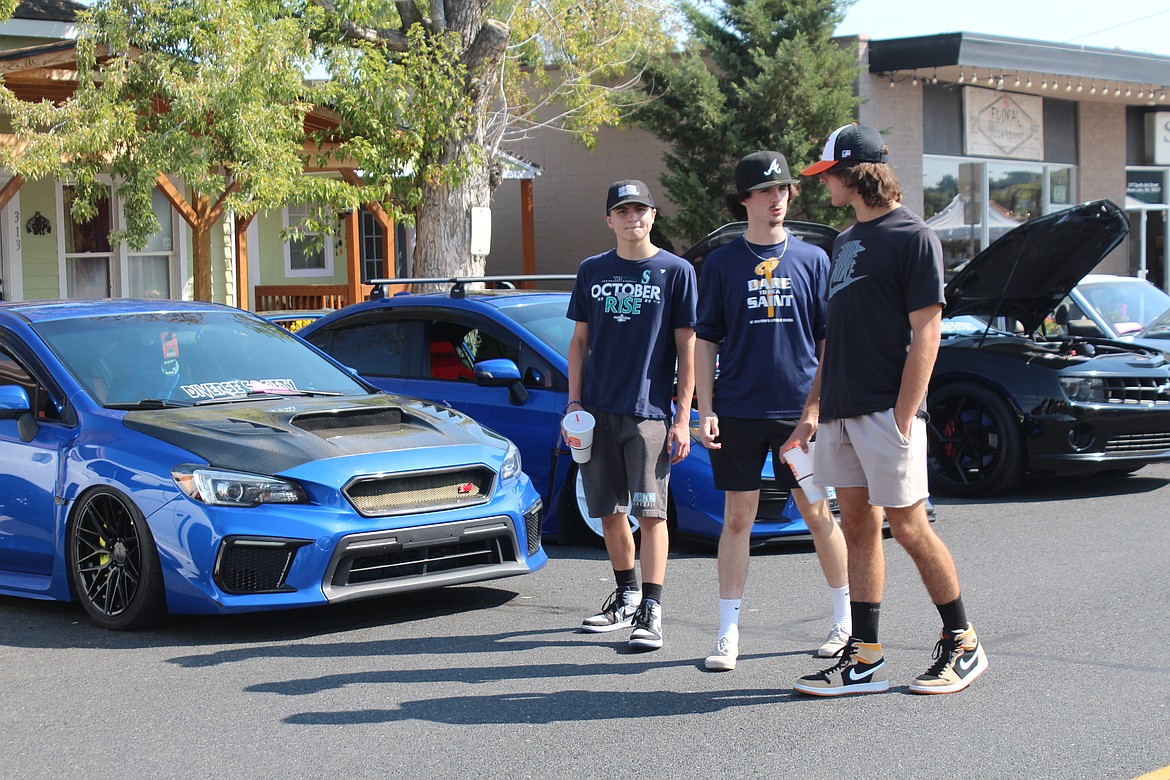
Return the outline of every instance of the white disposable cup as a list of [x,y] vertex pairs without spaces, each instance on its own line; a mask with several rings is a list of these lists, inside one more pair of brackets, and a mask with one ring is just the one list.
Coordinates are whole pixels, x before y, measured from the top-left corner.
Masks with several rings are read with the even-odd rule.
[[826,487],[813,483],[813,461],[814,443],[810,441],[808,452],[803,451],[799,444],[795,444],[782,454],[783,460],[790,468],[799,486],[804,492],[807,499],[812,504],[829,498]]
[[566,437],[571,449],[574,462],[585,463],[590,459],[595,419],[589,412],[581,410],[568,413],[563,420],[563,426],[566,433]]

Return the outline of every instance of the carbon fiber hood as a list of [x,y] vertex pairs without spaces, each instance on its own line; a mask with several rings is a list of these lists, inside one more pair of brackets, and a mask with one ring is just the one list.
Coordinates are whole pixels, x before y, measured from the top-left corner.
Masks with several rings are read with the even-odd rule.
[[366,397],[332,398],[280,398],[172,409],[127,412],[123,422],[127,427],[190,452],[214,466],[254,473],[279,474],[305,463],[330,458],[387,451],[466,444],[481,445],[489,441],[482,428],[471,419],[455,411],[412,398],[389,395],[374,395]]

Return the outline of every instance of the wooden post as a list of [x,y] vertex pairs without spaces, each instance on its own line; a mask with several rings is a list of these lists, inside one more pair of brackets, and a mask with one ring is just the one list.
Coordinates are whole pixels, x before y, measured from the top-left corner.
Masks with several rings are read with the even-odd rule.
[[345,217],[346,243],[346,253],[348,273],[347,286],[347,303],[351,304],[363,301],[360,247],[360,213],[355,210],[348,213]]
[[[532,179],[521,179],[522,254],[523,262],[522,274],[529,275],[535,274],[534,204]],[[532,282],[524,282],[524,288],[531,288]]]

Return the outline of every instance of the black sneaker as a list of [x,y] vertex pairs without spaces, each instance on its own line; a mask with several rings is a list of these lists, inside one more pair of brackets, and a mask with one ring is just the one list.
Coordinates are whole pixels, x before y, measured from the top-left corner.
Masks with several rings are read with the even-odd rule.
[[618,588],[609,597],[598,614],[585,619],[581,624],[580,631],[593,633],[608,632],[632,627],[634,616],[641,598],[641,592],[637,590],[630,590]]
[[646,650],[658,649],[663,646],[661,619],[662,609],[660,603],[652,599],[644,599],[638,607],[633,619],[633,629],[628,644],[631,649]]

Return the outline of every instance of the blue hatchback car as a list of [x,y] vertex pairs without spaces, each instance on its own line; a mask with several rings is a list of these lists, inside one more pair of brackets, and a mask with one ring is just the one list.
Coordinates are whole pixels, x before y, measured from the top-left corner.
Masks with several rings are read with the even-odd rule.
[[[297,334],[383,390],[426,398],[465,413],[511,439],[521,450],[526,470],[545,502],[544,534],[565,543],[601,535],[600,519],[588,516],[578,471],[560,437],[560,424],[567,401],[567,351],[574,324],[566,316],[569,292],[504,289],[468,291],[469,282],[508,282],[496,277],[460,280],[402,280],[414,283],[443,283],[448,292],[423,294],[405,293],[353,305],[308,324]],[[717,540],[722,527],[723,493],[714,489],[708,452],[696,440],[689,456],[671,469],[669,519],[673,531],[689,536]],[[759,515],[751,534],[754,543],[808,535],[809,531],[786,490],[775,487],[770,456],[764,469]],[[524,277],[530,281],[572,281],[572,275]]]
[[147,627],[171,613],[212,613],[306,606],[529,573],[548,561],[540,543],[541,501],[513,444],[452,409],[377,391],[281,328],[242,310],[206,303],[117,300],[0,304],[0,595],[80,601],[96,623],[115,630]]

